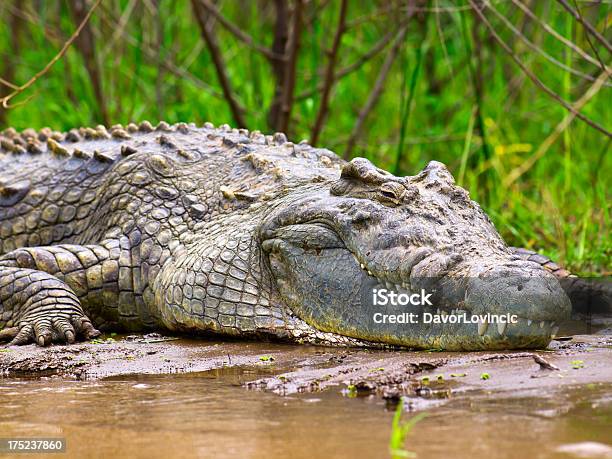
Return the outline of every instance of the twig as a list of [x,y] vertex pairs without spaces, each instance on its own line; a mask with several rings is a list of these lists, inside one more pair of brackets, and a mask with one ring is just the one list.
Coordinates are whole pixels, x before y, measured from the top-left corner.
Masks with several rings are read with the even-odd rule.
[[[469,40],[465,37],[465,45],[469,55],[474,54],[476,59],[476,66],[475,69],[470,59],[469,66],[475,98],[476,106],[475,118],[476,123],[475,127],[476,133],[481,139],[482,162],[487,162],[491,157],[489,146],[487,139],[487,133],[484,121],[483,111],[484,103],[483,63],[482,48],[483,42],[481,38],[479,25],[477,22],[472,28],[472,36],[475,46],[474,50],[470,49]],[[481,184],[488,196],[488,188],[489,184],[486,181],[486,177],[483,177],[486,182]],[[462,28],[465,34],[468,31],[465,23]]]
[[472,109],[468,124],[467,130],[465,136],[460,164],[460,166],[457,183],[461,186],[465,185],[464,184],[465,172],[472,142],[474,135],[474,128],[477,106],[476,108],[476,104]]
[[[542,56],[550,62],[568,72],[590,81],[595,81],[596,77],[586,74],[566,65],[547,53],[541,48],[532,42],[519,30],[501,13],[497,9],[493,7],[491,3],[487,1],[486,6],[516,35],[531,49]],[[606,83],[605,86],[612,86],[612,84]]]
[[63,57],[66,52],[85,26],[93,13],[102,0],[97,0],[94,4],[70,38],[65,43],[62,48],[45,66],[42,70],[37,73],[25,83],[6,96],[0,99],[2,107],[9,108],[8,102],[14,97],[27,89],[32,85],[42,76],[47,73],[54,64]]
[[321,0],[314,3],[310,10],[310,14],[305,14],[305,18],[303,21],[303,25],[305,29],[309,28],[316,19],[319,18],[322,12],[329,4],[332,0]]
[[605,128],[576,110],[574,106],[563,99],[547,86],[534,74],[529,70],[513,51],[507,43],[502,40],[493,27],[473,0],[469,0],[472,7],[482,21],[490,31],[495,40],[501,45],[504,50],[515,62],[534,84],[562,106],[584,122],[607,136],[612,138],[612,133],[606,130]]
[[574,43],[564,37],[553,29],[550,25],[543,21],[526,6],[518,0],[512,0],[513,4],[517,6],[534,21],[541,25],[544,30],[589,62],[600,67],[600,62],[595,59]]
[[566,0],[556,0],[565,9],[579,22],[583,25],[585,29],[589,32],[605,47],[608,52],[612,54],[612,45],[586,20],[582,16],[579,12],[575,10],[568,4]]
[[[185,69],[187,67],[179,67],[168,59],[164,59],[161,63],[164,68],[171,73],[179,78],[191,81],[195,85],[208,93],[212,96],[221,99],[225,98],[224,97],[223,93],[197,77]],[[157,51],[153,50],[150,46],[145,46],[124,30],[121,30],[121,35],[129,44],[142,50],[148,58],[155,60],[157,59]],[[102,20],[111,26],[117,28],[119,24],[115,19],[108,19],[112,15],[111,11],[106,10],[106,14],[101,15]],[[104,4],[100,7],[104,9]],[[164,49],[161,50],[165,53]]]
[[[158,119],[163,119],[164,107],[163,87],[164,77],[164,69],[161,64],[164,59],[164,55],[162,51],[163,47],[163,34],[164,21],[159,2],[155,2],[152,6],[155,10],[153,16],[155,19],[154,27],[155,41],[155,48],[157,52],[157,69],[155,81],[156,108]],[[126,16],[122,15],[121,20]]]
[[384,84],[390,69],[395,60],[406,35],[408,25],[404,25],[397,34],[392,47],[387,55],[375,82],[373,89],[361,110],[360,111],[356,122],[349,138],[347,144],[343,157],[348,160],[351,156],[354,147],[362,128],[364,122],[370,112],[376,104],[382,92]]
[[[388,32],[377,42],[354,62],[336,72],[335,77],[337,81],[362,67],[366,63],[381,52],[391,42],[393,38],[397,36],[397,29]],[[324,83],[322,83],[313,89],[306,90],[296,96],[296,100],[303,100],[311,97],[317,93],[322,91]],[[400,28],[408,22],[405,20],[400,23]]]
[[280,115],[277,130],[283,132],[288,132],[291,112],[293,103],[297,62],[300,44],[300,40],[302,25],[302,15],[304,0],[296,0],[293,13],[292,24],[292,32],[287,46],[288,48],[286,66],[284,73],[283,90],[281,100]]
[[[585,37],[591,49],[592,49],[596,56],[602,68],[606,67],[599,53],[593,44],[590,37],[588,33],[587,34],[586,32]],[[582,19],[582,13],[581,13],[575,0],[574,1],[574,5],[578,14]]]
[[234,120],[238,126],[242,128],[246,127],[246,122],[243,116],[242,109],[234,96],[226,69],[224,60],[215,36],[208,27],[206,14],[199,0],[192,0],[192,4],[195,15],[201,31],[202,36],[208,47],[226,100],[227,101]]
[[[424,36],[421,46],[416,49],[416,60],[411,73],[410,82],[404,81],[402,84],[402,99],[406,99],[402,107],[400,115],[400,139],[397,146],[397,151],[393,168],[393,174],[399,177],[401,170],[401,165],[404,153],[405,139],[414,99],[418,80],[423,59],[423,55],[426,51],[426,41]],[[408,95],[404,94],[408,85]],[[407,74],[407,68],[403,73]],[[426,28],[424,33],[426,36]]]
[[[413,5],[408,5],[404,6],[404,10],[413,13],[434,13],[438,15],[441,13],[450,13],[466,11],[471,9],[470,5],[452,6],[437,6],[437,2],[434,2],[434,6],[430,7]],[[373,13],[357,18],[346,25],[351,28],[362,23],[371,21],[377,17],[375,16],[380,16],[393,10],[395,5],[391,2],[386,2],[387,4],[385,7]],[[495,3],[500,3],[507,0],[502,0]]]
[[3,78],[0,78],[0,84],[4,85],[12,89],[18,89],[18,86],[8,81]]
[[583,107],[592,97],[596,95],[603,85],[603,82],[610,76],[607,70],[602,72],[593,84],[583,95],[580,99],[573,104],[573,110],[564,117],[561,122],[557,125],[553,131],[542,143],[533,155],[512,171],[505,179],[503,183],[504,187],[512,185],[516,180],[530,169],[549,149],[554,143],[562,132],[567,128],[577,115],[579,109]]
[[383,6],[373,11],[358,17],[350,21],[347,21],[346,26],[347,30],[352,29],[361,25],[365,23],[370,24],[374,21],[387,16],[391,11],[397,11],[397,6],[392,2],[386,2]]
[[[280,115],[281,109],[284,79],[285,80],[284,74],[286,66],[286,59],[283,61],[271,61],[271,65],[275,80],[275,86],[273,98],[269,108],[267,117],[268,125],[272,128],[277,127]],[[274,28],[274,35],[272,49],[275,54],[280,54],[284,55],[287,48],[288,36],[288,13],[287,2],[284,0],[274,0],[276,14],[276,18]]]
[[[451,64],[445,39],[444,34],[440,20],[440,15],[435,13],[435,22],[440,42],[441,47],[443,52],[444,60],[449,70],[449,80],[453,82],[455,77],[454,73],[453,68]],[[434,7],[438,8],[438,0],[434,0]]]
[[219,10],[208,0],[198,0],[201,4],[208,12],[212,16],[227,30],[235,36],[239,40],[246,44],[246,45],[262,54],[269,59],[275,61],[284,61],[286,57],[282,54],[278,54],[267,47],[256,43],[250,35],[244,32],[237,26],[223,16]]
[[[75,41],[76,46],[83,58],[87,72],[90,78],[96,100],[97,101],[102,122],[107,125],[109,124],[109,118],[106,101],[102,87],[102,78],[98,64],[95,55],[95,41],[92,29],[90,23],[85,23],[80,34]],[[76,24],[83,23],[85,16],[85,0],[73,0],[68,2],[73,17]]]
[[[10,16],[8,27],[9,31],[9,48],[11,51],[11,57],[3,60],[3,68],[0,69],[3,73],[0,79],[0,83],[13,90],[19,89],[17,88],[19,87],[11,82],[15,75],[15,65],[20,53],[21,43],[21,31],[24,25],[24,21],[18,14],[12,13]],[[0,128],[6,124],[6,110],[0,107]],[[20,11],[18,3],[15,8]]]
[[17,16],[24,20],[36,25],[42,29],[45,36],[50,42],[55,40],[60,41],[64,39],[63,35],[61,31],[55,30],[50,27],[45,23],[41,19],[39,15],[35,17],[30,13],[6,2],[5,1],[7,10],[12,14]]
[[540,367],[542,369],[554,371],[558,371],[559,369],[558,367],[553,364],[549,363],[549,362],[540,356],[536,354],[533,354],[532,356],[534,360]]
[[342,0],[340,8],[338,23],[331,50],[329,53],[324,86],[322,93],[321,100],[310,142],[314,146],[316,146],[320,134],[328,111],[330,93],[334,82],[334,69],[338,52],[343,34],[346,30],[345,26],[347,10],[347,0]]
[[125,28],[127,25],[134,9],[137,3],[137,0],[129,0],[129,1],[124,10],[110,39],[106,44],[104,48],[100,54],[103,60],[111,51],[115,43],[120,36],[123,35]]

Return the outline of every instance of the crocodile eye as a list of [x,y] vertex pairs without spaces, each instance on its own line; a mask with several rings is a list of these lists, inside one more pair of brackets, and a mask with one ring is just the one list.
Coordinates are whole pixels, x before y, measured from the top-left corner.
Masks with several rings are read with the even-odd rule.
[[397,197],[394,191],[390,190],[381,190],[381,195],[389,199],[397,200]]
[[403,188],[400,184],[401,189],[398,189],[397,184],[393,183],[386,183],[381,186],[379,193],[379,200],[383,201],[383,203],[392,203],[398,205],[401,200]]

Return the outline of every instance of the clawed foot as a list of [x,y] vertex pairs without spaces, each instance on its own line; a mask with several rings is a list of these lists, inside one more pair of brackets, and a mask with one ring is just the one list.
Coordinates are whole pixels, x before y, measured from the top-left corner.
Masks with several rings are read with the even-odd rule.
[[88,340],[97,337],[101,334],[92,324],[90,320],[84,315],[76,314],[71,315],[59,313],[55,310],[52,317],[47,317],[43,316],[29,319],[26,317],[19,321],[19,326],[0,330],[0,341],[10,341],[9,345],[21,345],[34,342],[40,346],[47,346],[54,342],[73,344],[78,339]]
[[0,330],[0,341],[10,341],[9,345],[19,345],[34,342],[41,346],[47,346],[54,342],[73,343],[78,339],[90,339],[100,335],[86,315],[77,296],[71,288],[61,280],[46,272],[9,266],[0,268],[0,277],[2,281],[0,291],[0,313],[9,313],[7,321],[18,325]]

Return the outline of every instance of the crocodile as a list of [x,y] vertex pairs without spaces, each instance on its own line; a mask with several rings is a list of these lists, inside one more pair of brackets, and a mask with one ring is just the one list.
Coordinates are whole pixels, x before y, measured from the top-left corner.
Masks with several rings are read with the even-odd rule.
[[[0,139],[0,340],[41,345],[94,338],[104,331],[162,330],[191,335],[284,340],[306,343],[458,350],[545,348],[572,307],[554,272],[565,277],[568,273],[544,257],[507,246],[483,210],[455,181],[445,165],[433,160],[415,176],[396,177],[363,158],[346,161],[327,149],[291,142],[281,133],[270,135],[222,126],[186,124],[145,123],[81,128],[63,132],[5,129]],[[415,292],[434,292],[436,301],[394,308],[377,306],[371,298],[373,291],[386,289],[411,299]],[[388,313],[400,311],[438,318],[442,323],[387,321]],[[513,314],[515,323],[494,322],[491,315]],[[453,317],[478,317],[476,322],[449,320]],[[377,310],[385,321],[373,320]]]

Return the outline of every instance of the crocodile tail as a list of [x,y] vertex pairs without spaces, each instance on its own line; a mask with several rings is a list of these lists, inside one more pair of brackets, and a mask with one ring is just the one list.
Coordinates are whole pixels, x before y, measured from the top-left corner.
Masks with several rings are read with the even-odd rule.
[[574,313],[585,314],[608,314],[612,313],[612,283],[611,279],[605,277],[597,278],[583,278],[576,276],[547,257],[534,251],[523,248],[510,247],[514,254],[521,259],[538,263],[544,268],[556,276],[572,302],[572,309]]

